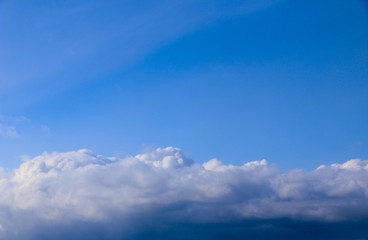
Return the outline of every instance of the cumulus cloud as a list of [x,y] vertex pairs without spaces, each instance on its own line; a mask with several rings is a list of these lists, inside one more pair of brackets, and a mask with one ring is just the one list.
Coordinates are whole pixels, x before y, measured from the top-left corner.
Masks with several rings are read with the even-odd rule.
[[287,219],[325,222],[358,221],[368,218],[368,162],[355,159],[342,164],[323,165],[312,171],[295,170],[285,173],[281,173],[277,165],[269,164],[266,160],[249,162],[239,166],[227,165],[214,158],[200,165],[184,156],[179,148],[167,147],[123,159],[105,157],[84,149],[65,153],[46,153],[24,162],[10,174],[0,169],[0,234],[4,239],[29,238],[39,238],[44,225],[50,228],[67,228],[71,226],[98,226],[104,229],[105,233],[111,231],[126,234],[149,225],[160,223],[177,222],[188,224],[211,224],[249,220],[269,219]]

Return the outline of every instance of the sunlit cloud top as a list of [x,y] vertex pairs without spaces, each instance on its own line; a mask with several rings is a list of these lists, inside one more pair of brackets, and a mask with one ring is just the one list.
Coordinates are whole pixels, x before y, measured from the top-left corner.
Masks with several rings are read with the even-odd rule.
[[32,159],[27,160],[11,173],[1,172],[0,189],[1,233],[6,239],[30,234],[36,236],[46,222],[53,227],[62,229],[72,223],[105,226],[115,222],[119,236],[129,233],[117,226],[141,230],[145,226],[145,222],[130,221],[130,219],[142,218],[149,222],[157,220],[163,222],[200,223],[204,224],[262,219],[277,219],[284,218],[307,221],[337,222],[344,221],[359,221],[368,217],[368,161],[355,159],[342,164],[323,165],[310,172],[299,169],[285,173],[281,173],[277,165],[269,164],[266,160],[247,162],[239,166],[227,165],[216,159],[200,164],[186,158],[179,148],[168,147],[158,149],[122,159],[105,157],[84,149],[77,151],[61,153],[45,153]]

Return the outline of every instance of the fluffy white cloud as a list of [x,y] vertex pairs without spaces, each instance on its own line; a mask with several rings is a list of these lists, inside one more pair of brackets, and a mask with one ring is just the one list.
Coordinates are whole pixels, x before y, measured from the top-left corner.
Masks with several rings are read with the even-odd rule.
[[282,174],[276,165],[268,164],[266,160],[249,162],[241,166],[226,165],[215,158],[200,165],[185,157],[179,148],[167,147],[123,159],[103,157],[85,149],[63,153],[45,153],[25,162],[11,174],[7,173],[0,169],[0,234],[7,238],[14,238],[16,231],[19,235],[21,225],[24,232],[39,228],[41,224],[64,225],[77,222],[106,223],[119,220],[125,223],[125,227],[132,223],[134,218],[152,219],[156,218],[177,221],[209,223],[210,222],[233,221],[245,219],[264,219],[287,218],[303,220],[336,221],[364,219],[368,217],[368,161],[351,160],[343,164],[324,165],[309,173],[298,169]]

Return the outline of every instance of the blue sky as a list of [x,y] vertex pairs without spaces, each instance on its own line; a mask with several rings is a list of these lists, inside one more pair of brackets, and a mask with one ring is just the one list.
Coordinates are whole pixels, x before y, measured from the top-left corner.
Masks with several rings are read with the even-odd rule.
[[[313,169],[319,165],[346,161],[353,158],[367,159],[368,155],[368,57],[368,7],[365,1],[268,1],[182,1],[135,2],[131,1],[62,1],[1,1],[1,36],[0,55],[1,87],[0,91],[2,128],[0,165],[8,169],[17,168],[23,155],[36,156],[43,152],[68,151],[86,148],[107,156],[122,156],[135,154],[147,148],[172,146],[179,147],[191,158],[203,162],[215,157],[226,163],[237,164],[265,158],[285,169],[300,168]],[[5,134],[10,127],[17,134]]]
[[325,0],[165,1],[60,1],[2,0],[0,4],[0,239],[232,239],[368,239],[368,4],[362,0]]

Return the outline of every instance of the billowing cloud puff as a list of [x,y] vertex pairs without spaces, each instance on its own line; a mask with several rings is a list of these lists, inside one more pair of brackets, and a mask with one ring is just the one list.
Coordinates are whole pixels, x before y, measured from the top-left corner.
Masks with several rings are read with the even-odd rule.
[[63,153],[45,153],[23,163],[11,175],[0,169],[0,234],[4,239],[31,238],[38,239],[45,226],[52,228],[74,226],[87,226],[91,225],[102,226],[105,232],[119,232],[119,236],[137,231],[145,226],[161,223],[176,222],[191,224],[211,224],[262,219],[289,219],[307,221],[335,222],[344,221],[358,221],[368,218],[368,161],[351,160],[343,164],[324,165],[309,173],[298,169],[282,174],[276,165],[269,164],[266,160],[250,162],[240,166],[226,165],[217,159],[213,159],[200,165],[185,157],[179,148],[167,147],[123,159],[103,157],[85,149]]

